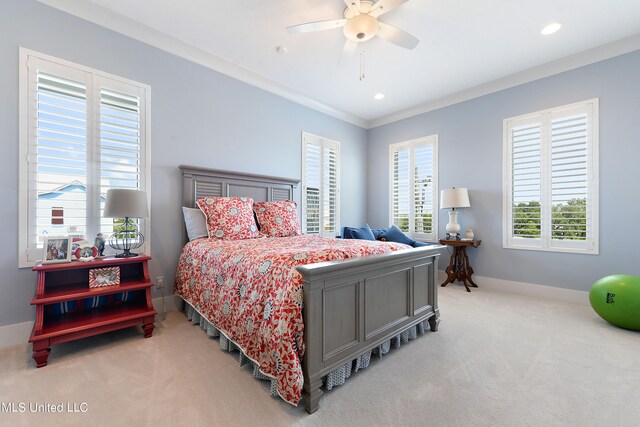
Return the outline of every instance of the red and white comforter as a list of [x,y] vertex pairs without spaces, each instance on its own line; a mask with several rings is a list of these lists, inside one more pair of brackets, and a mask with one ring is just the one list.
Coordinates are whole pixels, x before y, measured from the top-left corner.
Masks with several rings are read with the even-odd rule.
[[190,242],[183,248],[178,267],[175,292],[188,302],[242,349],[249,358],[258,363],[263,373],[276,379],[278,394],[289,403],[297,404],[300,399],[303,386],[301,358],[304,353],[302,308],[303,304],[302,279],[295,266],[382,253],[409,248],[400,243],[325,238],[307,235],[281,238],[263,238],[232,241],[201,239]]

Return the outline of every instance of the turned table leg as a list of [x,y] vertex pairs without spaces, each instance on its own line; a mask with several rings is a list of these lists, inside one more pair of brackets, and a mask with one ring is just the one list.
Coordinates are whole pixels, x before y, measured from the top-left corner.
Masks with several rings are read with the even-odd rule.
[[453,283],[458,277],[458,270],[457,265],[459,256],[458,247],[454,247],[451,255],[450,262],[449,266],[445,270],[447,277],[445,281],[441,285],[441,287],[445,287],[449,283]]
[[33,343],[33,358],[38,368],[46,366],[51,349],[48,340],[41,341],[37,341]]

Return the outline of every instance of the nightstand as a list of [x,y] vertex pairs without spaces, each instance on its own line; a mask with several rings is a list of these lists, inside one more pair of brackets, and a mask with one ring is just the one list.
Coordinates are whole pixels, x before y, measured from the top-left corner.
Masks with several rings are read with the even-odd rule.
[[[149,256],[140,255],[135,257],[123,258],[108,257],[88,262],[76,261],[64,264],[37,265],[32,269],[38,273],[36,293],[31,303],[36,306],[36,317],[34,326],[29,342],[33,343],[33,358],[38,368],[46,366],[52,345],[79,339],[131,326],[142,324],[145,338],[153,334],[155,311],[153,307],[150,290],[152,283],[149,277],[148,264]],[[89,288],[89,271],[95,268],[120,267],[120,284]]]
[[467,292],[471,292],[469,286],[474,287],[478,287],[470,277],[475,273],[470,265],[466,250],[467,247],[472,247],[476,248],[480,246],[482,240],[439,240],[440,244],[450,246],[454,249],[450,259],[450,263],[445,271],[447,274],[447,278],[441,286],[444,287],[449,283],[453,283],[456,279],[464,283]]

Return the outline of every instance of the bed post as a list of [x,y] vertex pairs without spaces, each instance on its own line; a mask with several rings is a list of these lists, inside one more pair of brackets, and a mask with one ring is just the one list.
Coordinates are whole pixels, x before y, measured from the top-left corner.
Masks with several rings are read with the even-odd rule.
[[438,292],[437,294],[439,279],[438,281],[437,256],[434,260],[434,267],[432,270],[432,276],[431,278],[432,286],[429,286],[428,297],[431,304],[433,308],[434,314],[433,316],[429,317],[428,321],[431,331],[437,332],[440,321],[440,315],[438,305]]
[[319,374],[323,366],[322,355],[323,322],[322,315],[322,288],[308,280],[308,277],[303,277],[304,306],[303,317],[305,326],[304,333],[305,353],[302,361],[304,379],[303,394],[305,410],[309,413],[315,412],[318,408],[323,392],[320,388],[322,385],[322,380]]

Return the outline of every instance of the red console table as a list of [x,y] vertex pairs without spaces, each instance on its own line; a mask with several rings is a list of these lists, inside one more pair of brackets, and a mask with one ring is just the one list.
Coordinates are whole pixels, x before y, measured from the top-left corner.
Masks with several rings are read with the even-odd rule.
[[[149,256],[140,255],[135,257],[125,258],[109,257],[88,262],[76,261],[64,264],[37,265],[32,269],[37,272],[37,289],[31,304],[36,306],[36,317],[34,326],[29,342],[33,343],[33,358],[38,368],[46,366],[52,345],[83,338],[131,326],[142,324],[145,339],[153,334],[155,311],[153,307],[150,290],[152,283],[149,276],[148,265]],[[120,284],[105,287],[89,288],[89,270],[95,268],[113,267],[120,266]]]

